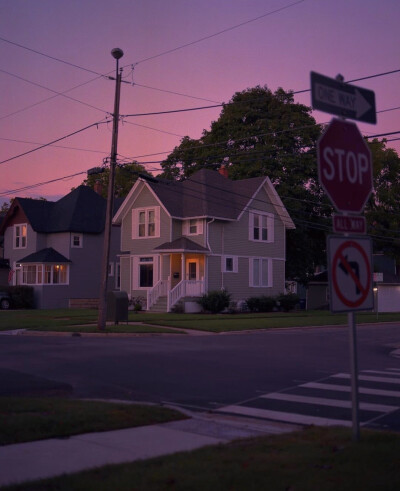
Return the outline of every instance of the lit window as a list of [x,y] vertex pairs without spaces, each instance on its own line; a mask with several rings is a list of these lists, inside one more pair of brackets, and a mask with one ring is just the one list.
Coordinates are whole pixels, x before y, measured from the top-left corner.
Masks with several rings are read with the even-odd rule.
[[14,225],[14,247],[15,249],[19,249],[26,248],[27,244],[27,225],[25,224],[17,224],[19,225]]
[[42,265],[23,265],[22,270],[22,283],[25,284],[29,285],[36,284],[41,284],[42,282]]
[[45,264],[44,281],[45,284],[67,284],[68,280],[68,265],[58,264],[51,265]]

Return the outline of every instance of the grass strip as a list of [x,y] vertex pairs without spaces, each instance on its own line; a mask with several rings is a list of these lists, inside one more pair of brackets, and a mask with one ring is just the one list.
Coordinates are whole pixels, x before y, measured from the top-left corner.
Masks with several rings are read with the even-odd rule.
[[247,440],[238,440],[231,443],[129,464],[108,466],[94,470],[31,483],[7,488],[15,490],[31,490],[85,491],[134,490],[138,491],[183,490],[199,491],[210,490],[257,491],[261,490],[324,491],[382,490],[387,491],[400,489],[400,434],[363,431],[361,442],[352,443],[349,430],[341,428],[321,428],[311,427],[299,432],[276,436],[270,436]]
[[186,418],[183,414],[171,409],[158,406],[103,402],[53,398],[34,398],[0,397],[0,445],[25,442],[57,437],[63,437],[90,432],[98,432],[167,422]]

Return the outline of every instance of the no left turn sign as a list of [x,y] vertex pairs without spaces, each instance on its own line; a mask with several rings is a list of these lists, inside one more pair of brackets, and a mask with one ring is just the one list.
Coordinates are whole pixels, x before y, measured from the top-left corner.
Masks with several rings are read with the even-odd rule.
[[372,310],[374,307],[372,283],[372,247],[370,237],[349,237],[329,236],[328,241],[329,277],[330,305],[332,312],[347,312],[359,310]]

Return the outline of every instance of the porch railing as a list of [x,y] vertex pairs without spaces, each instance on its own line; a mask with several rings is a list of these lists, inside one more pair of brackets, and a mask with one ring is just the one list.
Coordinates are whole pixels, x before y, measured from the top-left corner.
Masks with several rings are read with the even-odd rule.
[[204,280],[181,280],[174,288],[170,290],[167,299],[167,307],[168,311],[182,298],[186,296],[201,296],[204,292]]
[[161,296],[166,296],[168,291],[168,281],[164,280],[159,280],[153,287],[147,291],[147,310],[149,310],[157,301]]

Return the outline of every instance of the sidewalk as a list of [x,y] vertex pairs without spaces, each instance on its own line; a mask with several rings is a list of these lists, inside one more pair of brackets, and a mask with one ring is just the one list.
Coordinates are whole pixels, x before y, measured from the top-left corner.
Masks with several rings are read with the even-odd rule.
[[277,424],[215,415],[199,414],[190,419],[161,424],[106,432],[90,433],[65,438],[44,440],[0,447],[0,486],[53,477],[66,473],[72,473],[109,464],[119,464],[171,454],[176,452],[193,450],[204,446],[225,443],[235,439],[290,432],[299,428],[293,425]]

